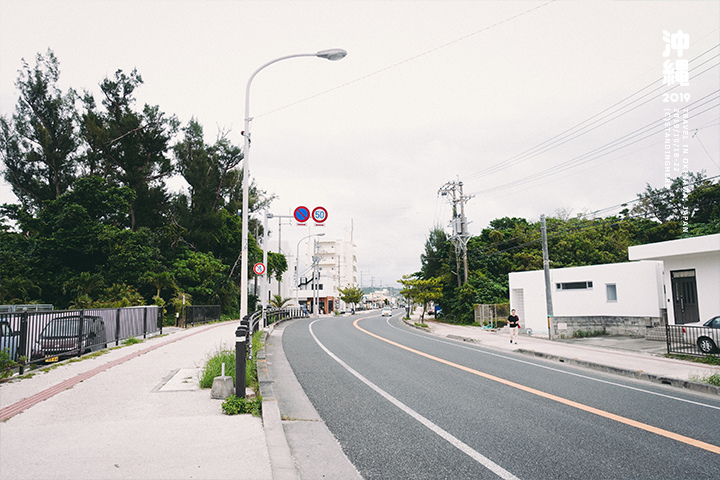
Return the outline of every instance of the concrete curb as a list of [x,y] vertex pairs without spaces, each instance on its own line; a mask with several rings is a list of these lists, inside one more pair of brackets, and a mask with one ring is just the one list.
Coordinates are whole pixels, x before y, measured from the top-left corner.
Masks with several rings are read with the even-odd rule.
[[[704,383],[696,382],[646,373],[639,370],[626,369],[604,365],[599,363],[554,355],[533,350],[521,349],[517,349],[513,352],[534,356],[591,369],[638,379],[704,393],[708,393],[720,396],[720,387]],[[447,335],[446,338],[481,345],[481,341],[473,338],[454,335]],[[405,324],[413,328],[435,335],[430,329],[416,326],[413,321],[402,318]],[[494,347],[486,345],[482,345],[490,349]]]
[[282,320],[272,324],[265,329],[263,336],[262,346],[257,355],[257,364],[259,387],[262,400],[262,416],[271,467],[272,476],[274,480],[299,480],[299,478],[285,433],[282,424],[282,420],[277,400],[275,396],[272,383],[267,366],[265,346],[268,336],[272,334],[276,325],[287,320]]
[[708,384],[650,374],[637,370],[624,369],[572,358],[563,357],[532,350],[520,349],[516,349],[515,352],[570,364],[605,372],[667,385],[710,394],[720,395],[720,387]]

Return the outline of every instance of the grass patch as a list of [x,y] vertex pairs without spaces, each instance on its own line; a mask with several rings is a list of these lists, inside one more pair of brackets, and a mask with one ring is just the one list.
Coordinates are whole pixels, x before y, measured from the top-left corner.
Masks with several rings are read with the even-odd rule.
[[[234,383],[236,378],[235,365],[235,349],[219,348],[214,352],[209,354],[200,375],[200,388],[211,388],[214,378],[221,375],[222,363],[225,362],[225,374],[232,377]],[[252,358],[246,359],[246,386],[251,387],[256,393],[259,389],[259,385],[257,373],[257,354],[262,346],[262,332],[258,331],[253,334],[252,339]]]
[[233,378],[233,382],[235,382],[235,351],[230,349],[222,349],[218,348],[215,352],[209,355],[201,372],[199,384],[201,388],[211,388],[215,377],[221,376],[222,370],[222,364],[225,363],[225,375]]
[[428,324],[415,322],[414,325],[418,327],[425,328],[429,328]]
[[712,365],[720,365],[720,357],[710,355],[704,356],[697,356],[677,354],[665,354],[664,357],[674,359],[687,361],[691,361],[696,363],[700,363]]
[[126,339],[121,343],[125,346],[127,346],[141,343],[144,341],[143,340],[133,337],[129,337],[131,338]]
[[602,330],[587,331],[579,330],[578,330],[573,332],[573,338],[583,338],[603,336],[608,335],[606,331]]
[[705,383],[716,386],[720,386],[720,374],[716,373],[708,376],[692,375],[690,378],[691,381],[699,383]]

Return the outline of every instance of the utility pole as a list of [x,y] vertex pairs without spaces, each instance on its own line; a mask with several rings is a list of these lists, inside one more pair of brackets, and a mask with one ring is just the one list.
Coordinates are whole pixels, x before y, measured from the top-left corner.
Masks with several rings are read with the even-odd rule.
[[[463,183],[458,180],[449,182],[442,186],[438,192],[439,195],[448,197],[453,209],[453,218],[451,223],[453,230],[453,235],[449,238],[455,248],[458,286],[461,286],[460,267],[461,257],[463,265],[463,283],[467,283],[469,274],[467,254],[467,246],[470,236],[468,232],[464,206],[467,201],[474,196],[465,196],[463,193]],[[458,203],[460,207],[458,210]]]
[[551,288],[552,288],[549,265],[550,265],[548,249],[545,215],[540,215],[541,225],[542,246],[543,258],[543,263],[545,283],[547,317],[549,339],[551,339],[551,326],[550,319],[554,314],[553,309]]

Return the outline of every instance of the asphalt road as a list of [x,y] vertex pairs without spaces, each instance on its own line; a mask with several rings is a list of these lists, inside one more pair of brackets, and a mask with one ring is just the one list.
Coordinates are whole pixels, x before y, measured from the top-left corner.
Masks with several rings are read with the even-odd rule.
[[284,328],[283,343],[285,354],[307,396],[352,463],[365,479],[481,479],[485,478],[528,479],[669,479],[715,479],[720,471],[720,403],[716,397],[673,389],[535,359],[426,335],[401,323],[399,314],[391,318],[376,315],[298,320]]

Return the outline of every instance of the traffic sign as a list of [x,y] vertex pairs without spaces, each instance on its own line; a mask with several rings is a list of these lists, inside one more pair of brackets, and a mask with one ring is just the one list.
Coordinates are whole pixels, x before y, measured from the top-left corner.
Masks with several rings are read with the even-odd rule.
[[321,206],[315,208],[312,212],[312,216],[316,224],[321,224],[327,220],[327,215],[328,217],[327,210],[323,207],[319,207]]
[[253,270],[257,275],[261,275],[265,273],[265,265],[262,263],[259,262],[254,265]]
[[307,221],[310,216],[310,212],[308,208],[304,206],[300,206],[295,209],[294,213],[294,217],[299,223],[303,224]]

